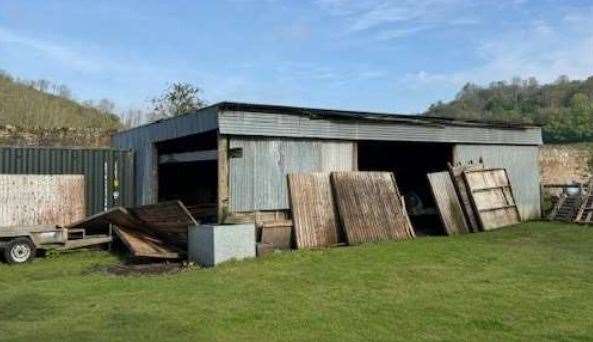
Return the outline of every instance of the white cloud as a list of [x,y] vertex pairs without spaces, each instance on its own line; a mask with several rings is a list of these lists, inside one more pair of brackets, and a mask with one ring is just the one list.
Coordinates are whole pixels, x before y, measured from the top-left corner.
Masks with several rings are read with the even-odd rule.
[[414,25],[419,24],[443,24],[464,25],[477,23],[477,19],[470,16],[465,12],[473,7],[473,2],[466,0],[405,0],[397,1],[365,0],[359,1],[337,0],[317,0],[318,5],[332,15],[346,17],[349,22],[349,32],[357,32],[392,24]]
[[382,31],[377,34],[376,38],[381,41],[402,38],[427,30],[431,28],[431,26],[426,25],[424,26],[420,26],[405,28],[394,29],[390,29]]
[[85,74],[115,74],[132,76],[136,75],[153,74],[160,72],[166,72],[166,70],[147,63],[120,56],[114,56],[107,53],[105,48],[92,45],[88,43],[69,42],[37,38],[4,28],[0,26],[0,52],[3,49],[15,49],[27,51],[28,56],[31,52],[37,53],[55,62],[62,64],[67,68]]
[[[584,31],[577,32],[573,31],[567,33],[541,20],[535,20],[528,27],[510,31],[502,34],[496,38],[483,42],[475,51],[482,61],[479,66],[460,71],[444,73],[421,71],[406,74],[398,83],[401,86],[407,85],[414,88],[440,87],[444,85],[459,87],[465,83],[470,82],[485,85],[493,81],[508,80],[516,76],[524,78],[535,76],[540,82],[552,82],[561,75],[566,75],[573,79],[583,79],[593,75],[593,35]],[[593,34],[593,17],[587,26]]]
[[397,1],[375,0],[317,0],[318,6],[331,15],[340,18],[343,22],[343,35],[363,34],[370,34],[375,41],[387,41],[404,38],[426,30],[441,29],[448,27],[475,25],[480,23],[479,14],[482,12],[476,10],[480,1],[460,0],[403,0]]
[[64,45],[49,41],[34,38],[19,34],[0,27],[0,41],[5,48],[11,45],[15,45],[40,52],[45,55],[75,68],[90,71],[97,71],[101,68],[100,63],[98,63],[89,58],[83,56],[79,53],[71,48]]

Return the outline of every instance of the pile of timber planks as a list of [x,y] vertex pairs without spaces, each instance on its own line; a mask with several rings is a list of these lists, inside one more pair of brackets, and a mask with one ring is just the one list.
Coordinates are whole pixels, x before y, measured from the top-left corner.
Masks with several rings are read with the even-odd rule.
[[502,168],[485,168],[481,162],[477,164],[467,164],[449,165],[449,172],[431,173],[427,175],[446,234],[451,235],[456,234],[491,230],[521,222],[520,214],[514,196],[511,183],[506,170]]
[[179,258],[186,253],[188,228],[191,225],[198,225],[196,221],[181,201],[170,201],[157,204],[133,208],[116,207],[104,212],[86,218],[68,225],[67,228],[83,228],[90,229],[110,224],[114,226],[114,232],[135,257],[143,257],[173,259]]
[[386,172],[333,172],[329,173],[301,173],[288,175],[289,194],[293,218],[296,248],[311,248],[326,247],[344,243],[353,244],[390,239],[400,240],[414,237],[414,233],[406,211],[403,199],[398,190],[393,174]]

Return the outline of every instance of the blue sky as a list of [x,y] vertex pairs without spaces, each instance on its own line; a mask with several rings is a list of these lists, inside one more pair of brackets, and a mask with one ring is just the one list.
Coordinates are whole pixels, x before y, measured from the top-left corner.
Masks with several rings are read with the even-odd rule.
[[467,81],[483,84],[496,80],[534,76],[544,82],[552,81],[562,74],[578,79],[593,75],[593,1],[501,0],[418,0],[414,1],[338,0],[284,1],[280,0],[156,1],[104,1],[0,0],[0,68],[18,77],[29,79],[45,79],[68,85],[79,100],[110,98],[122,109],[147,106],[147,99],[159,94],[171,81],[188,81],[201,87],[208,103],[227,100],[318,107],[409,113],[422,111],[433,102],[452,99],[459,88]]

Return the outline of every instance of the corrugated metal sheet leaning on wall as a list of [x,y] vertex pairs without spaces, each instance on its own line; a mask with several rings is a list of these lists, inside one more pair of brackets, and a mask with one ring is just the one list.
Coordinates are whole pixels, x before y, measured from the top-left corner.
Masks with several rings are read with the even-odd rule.
[[133,152],[109,149],[57,148],[42,148],[0,147],[0,173],[5,174],[81,174],[85,175],[86,203],[86,210],[88,215],[102,211],[115,205],[132,206],[134,190],[133,169]]

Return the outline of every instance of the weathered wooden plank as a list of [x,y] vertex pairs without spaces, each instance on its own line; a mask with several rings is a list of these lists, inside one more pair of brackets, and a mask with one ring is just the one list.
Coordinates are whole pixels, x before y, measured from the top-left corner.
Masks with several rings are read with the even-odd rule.
[[[187,246],[188,227],[198,223],[180,201],[172,201],[129,209],[120,207],[113,208],[105,212],[97,214],[69,225],[69,228],[95,228],[111,224],[128,233],[133,235],[132,240],[145,239],[154,243],[158,242],[164,248],[179,250],[186,250]],[[145,256],[158,257],[147,252],[137,256]],[[128,246],[131,251],[133,247]]]
[[[464,178],[474,206],[474,209],[480,222],[482,229],[488,230],[519,223],[521,219],[512,190],[512,187],[505,169],[496,169],[473,170],[466,170],[463,172]],[[490,188],[490,190],[482,190],[482,189]]]
[[576,216],[574,222],[578,223],[587,224],[593,223],[593,194],[591,194],[591,189],[593,189],[593,178],[587,183],[586,191],[581,191],[585,194],[580,196],[582,201],[577,211]]
[[293,228],[292,223],[289,225],[278,225],[270,226],[266,225],[261,227],[261,243],[266,244],[272,245],[276,249],[291,249],[291,242],[292,230]]
[[66,228],[75,228],[97,230],[103,229],[110,224],[129,227],[140,226],[143,224],[133,217],[132,217],[126,209],[122,207],[116,207],[105,211],[79,220],[66,225]]
[[0,226],[30,226],[50,224],[55,225],[64,225],[83,218],[86,212],[85,203],[85,180],[83,175],[30,175],[2,174],[0,178]]
[[479,224],[478,219],[474,211],[470,197],[463,176],[463,171],[468,170],[481,169],[485,168],[481,162],[477,164],[462,164],[454,166],[448,163],[449,172],[454,182],[455,187],[461,203],[467,226],[471,232],[479,232]]
[[449,235],[464,233],[469,233],[469,229],[466,222],[461,204],[450,175],[449,172],[438,172],[436,173],[431,173],[427,175],[436,204],[446,233]]
[[227,137],[219,134],[218,137],[218,181],[217,192],[218,212],[217,214],[219,223],[223,223],[228,212],[230,203],[229,202],[229,162],[228,157],[229,142]]
[[176,249],[168,245],[158,238],[135,231],[127,228],[118,227],[113,230],[134,256],[139,257],[164,258],[167,259],[176,259],[180,257],[180,255]]
[[191,225],[198,225],[197,221],[193,218],[181,201],[170,201],[168,202],[162,202],[157,204],[127,209],[133,217],[143,224],[140,226],[134,226],[135,230],[141,231],[152,235],[157,236],[167,243],[183,248],[187,248],[188,227]]
[[392,173],[384,172],[332,172],[331,177],[336,202],[340,217],[349,244],[355,244],[373,241],[391,239],[406,239],[415,236]]
[[293,216],[296,244],[298,248],[310,248],[331,246],[338,243],[340,234],[338,221],[334,203],[329,173],[297,173],[288,175],[288,182],[290,201]]

